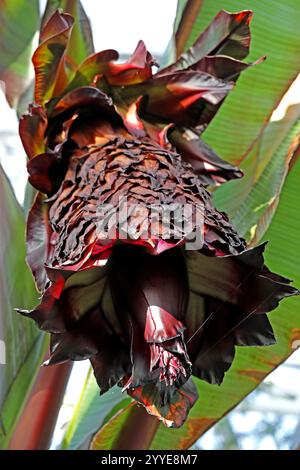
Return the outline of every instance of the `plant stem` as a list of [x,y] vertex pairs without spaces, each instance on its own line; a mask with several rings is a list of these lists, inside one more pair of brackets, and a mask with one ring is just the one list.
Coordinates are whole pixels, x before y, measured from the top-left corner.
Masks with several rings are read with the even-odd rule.
[[115,450],[145,450],[149,449],[159,426],[159,420],[156,418],[148,414],[142,406],[132,406],[129,416],[119,435],[114,443],[113,448]]
[[41,367],[30,394],[28,398],[9,445],[9,450],[46,450],[50,448],[53,433],[67,384],[72,367],[72,363],[67,363],[46,367]]
[[176,59],[180,56],[184,50],[188,39],[191,33],[194,24],[203,2],[203,0],[188,0],[183,12],[175,37],[176,51]]

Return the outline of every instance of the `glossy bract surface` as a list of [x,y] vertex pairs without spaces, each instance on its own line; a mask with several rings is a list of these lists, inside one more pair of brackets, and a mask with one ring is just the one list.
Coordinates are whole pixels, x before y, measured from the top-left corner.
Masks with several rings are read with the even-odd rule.
[[127,63],[119,63],[117,51],[107,50],[87,57],[79,67],[74,69],[68,55],[68,44],[73,24],[72,16],[56,11],[41,32],[41,42],[33,57],[35,69],[35,102],[21,120],[20,135],[28,157],[29,181],[38,191],[28,218],[27,231],[27,259],[42,295],[40,304],[32,311],[19,310],[34,320],[40,328],[51,333],[50,365],[69,360],[90,359],[102,394],[116,384],[168,426],[181,427],[198,395],[191,375],[215,384],[221,383],[234,358],[235,346],[256,346],[274,344],[275,338],[266,313],[274,309],[283,297],[298,293],[288,280],[269,271],[263,260],[264,245],[249,249],[237,233],[225,214],[214,209],[208,188],[242,176],[241,171],[223,160],[201,140],[201,135],[233,87],[240,73],[252,64],[242,62],[249,50],[251,12],[245,11],[235,14],[220,12],[191,48],[172,65],[153,74],[156,63],[141,40]]

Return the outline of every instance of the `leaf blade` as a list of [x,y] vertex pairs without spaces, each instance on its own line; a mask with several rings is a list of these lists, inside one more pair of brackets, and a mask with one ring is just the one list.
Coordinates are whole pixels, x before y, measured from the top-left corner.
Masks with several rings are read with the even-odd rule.
[[6,365],[0,365],[0,380],[1,384],[0,405],[2,424],[0,434],[0,448],[6,448],[32,383],[45,351],[45,338],[35,327],[25,320],[18,318],[17,313],[12,309],[21,305],[31,307],[37,302],[37,296],[33,280],[25,261],[25,248],[24,243],[25,223],[22,211],[16,200],[11,187],[1,167],[0,168],[0,186],[1,190],[0,209],[2,220],[0,231],[0,255],[1,265],[0,272],[1,276],[0,289],[1,298],[0,315],[0,338],[5,341],[6,349],[6,357],[11,359]]
[[38,29],[39,19],[39,4],[38,0],[34,0],[28,3],[24,0],[0,0],[0,80],[4,81],[7,100],[10,105],[15,107],[20,97],[29,84],[30,78],[30,71],[32,71],[31,60],[31,56],[34,37]]
[[[236,164],[247,151],[253,142],[258,136],[261,128],[267,121],[283,95],[299,73],[298,59],[300,51],[300,32],[298,26],[300,19],[300,12],[294,0],[288,0],[284,3],[279,0],[270,2],[255,0],[218,0],[211,2],[204,0],[200,13],[195,22],[186,47],[191,46],[199,34],[217,13],[222,9],[229,11],[237,11],[247,8],[253,10],[252,33],[252,42],[249,60],[252,61],[266,54],[267,60],[260,66],[249,70],[240,78],[234,91],[228,98],[214,121],[204,133],[204,140],[215,149],[221,157]],[[239,132],[239,139],[237,144],[236,135],[237,128]],[[247,105],[240,106],[247,101]],[[276,30],[273,29],[276,22]]]
[[113,414],[124,407],[130,402],[130,398],[124,396],[119,388],[115,387],[101,396],[99,394],[99,388],[96,382],[91,368],[90,368],[79,399],[70,422],[69,423],[65,432],[61,448],[71,450],[78,449],[87,440],[91,438],[92,434],[98,430],[100,426],[104,423],[113,409]]

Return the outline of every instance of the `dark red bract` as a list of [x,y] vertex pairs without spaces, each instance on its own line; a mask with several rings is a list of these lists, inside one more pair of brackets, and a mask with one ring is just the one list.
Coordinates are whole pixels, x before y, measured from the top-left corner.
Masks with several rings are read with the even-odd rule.
[[250,65],[240,61],[248,54],[250,40],[249,23],[252,12],[246,11],[236,14],[220,12],[191,48],[172,65],[152,75],[155,62],[141,40],[132,57],[124,64],[117,63],[117,51],[109,50],[90,56],[75,70],[68,70],[66,53],[73,22],[72,16],[57,12],[49,20],[41,35],[42,41],[33,58],[36,73],[35,102],[21,120],[20,133],[28,158],[29,181],[39,191],[29,214],[27,229],[27,259],[42,295],[40,304],[32,311],[19,311],[35,320],[40,329],[51,332],[50,365],[69,360],[90,359],[102,394],[116,384],[167,425],[177,427],[182,425],[198,395],[191,375],[215,384],[221,383],[234,358],[235,346],[274,344],[275,338],[266,313],[274,309],[283,297],[299,293],[287,280],[265,268],[263,257],[264,245],[249,249],[232,226],[227,216],[214,208],[207,187],[243,176],[239,169],[222,160],[199,137],[217,111],[241,72]]

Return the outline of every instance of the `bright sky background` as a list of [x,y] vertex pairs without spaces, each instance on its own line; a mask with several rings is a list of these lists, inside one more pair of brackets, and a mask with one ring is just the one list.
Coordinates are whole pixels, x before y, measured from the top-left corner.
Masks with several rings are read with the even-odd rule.
[[91,20],[96,50],[110,48],[114,48],[123,53],[133,52],[137,44],[138,40],[143,39],[147,47],[153,54],[157,53],[162,55],[171,36],[173,24],[173,19],[175,16],[177,0],[97,0],[83,0],[83,4],[86,11]]
[[[83,7],[90,19],[92,27],[95,47],[96,51],[98,51],[109,48],[117,49],[120,53],[128,53],[133,52],[139,40],[143,40],[151,53],[163,54],[172,32],[173,20],[176,10],[177,0],[82,0]],[[46,0],[40,0],[41,7],[46,4]]]

